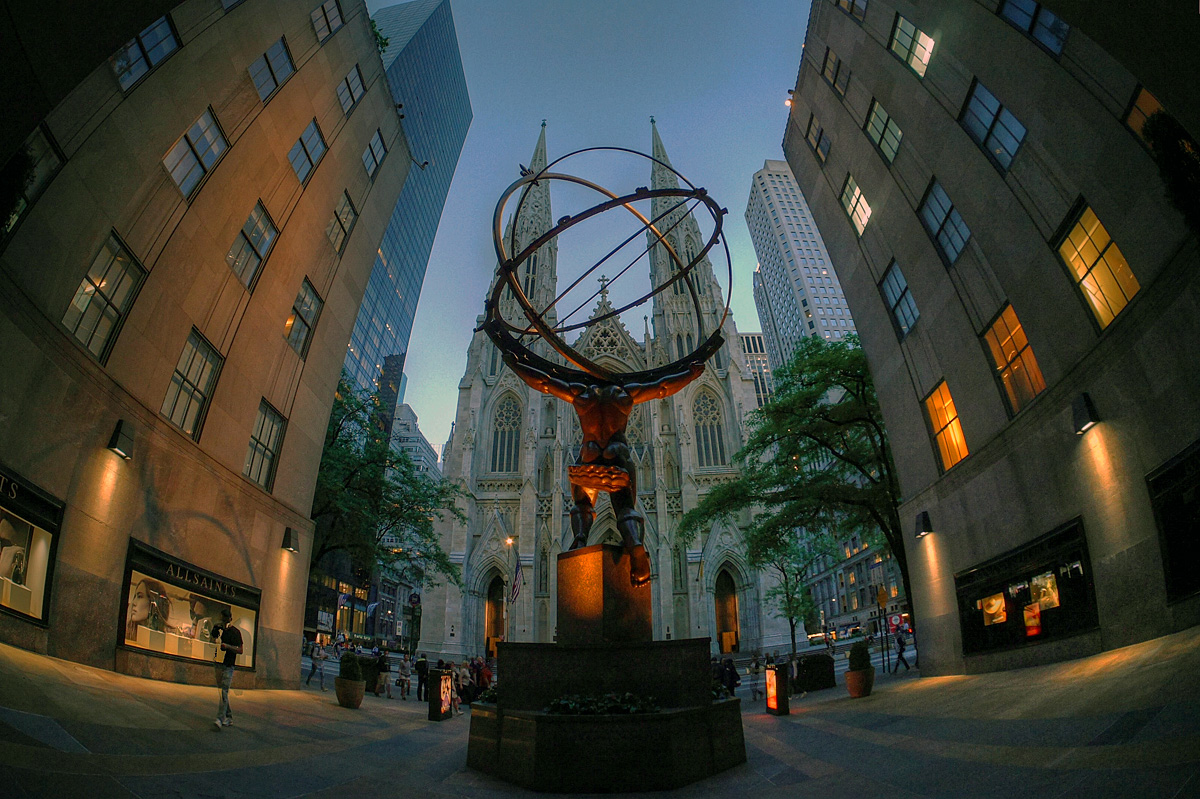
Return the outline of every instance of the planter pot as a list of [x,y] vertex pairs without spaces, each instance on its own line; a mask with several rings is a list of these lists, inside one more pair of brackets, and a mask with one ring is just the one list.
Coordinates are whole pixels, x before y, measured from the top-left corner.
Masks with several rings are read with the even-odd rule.
[[846,685],[849,693],[852,698],[858,698],[869,696],[873,688],[876,667],[872,666],[867,669],[854,671],[847,671],[845,675]]
[[366,682],[362,681],[346,680],[340,677],[335,677],[335,691],[339,703],[343,708],[356,709],[360,707],[364,697]]

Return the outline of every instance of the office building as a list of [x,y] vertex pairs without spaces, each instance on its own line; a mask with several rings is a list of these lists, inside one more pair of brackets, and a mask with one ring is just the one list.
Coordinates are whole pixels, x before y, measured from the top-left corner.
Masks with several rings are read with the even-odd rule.
[[771,377],[771,371],[763,333],[740,333],[742,350],[754,380],[755,388],[756,407],[760,407],[771,399],[773,388]]

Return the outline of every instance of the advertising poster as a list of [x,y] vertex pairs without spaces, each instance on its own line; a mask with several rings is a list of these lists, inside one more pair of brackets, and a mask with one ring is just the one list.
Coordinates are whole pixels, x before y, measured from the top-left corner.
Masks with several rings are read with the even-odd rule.
[[1025,633],[1026,637],[1033,637],[1041,634],[1041,606],[1036,602],[1027,605],[1024,609],[1024,617]]
[[1056,577],[1052,570],[1031,578],[1031,599],[1038,604],[1041,610],[1057,608],[1060,604],[1059,591]]
[[980,601],[980,606],[983,612],[983,625],[988,626],[998,624],[1004,624],[1007,620],[1005,600],[1003,592],[991,595]]

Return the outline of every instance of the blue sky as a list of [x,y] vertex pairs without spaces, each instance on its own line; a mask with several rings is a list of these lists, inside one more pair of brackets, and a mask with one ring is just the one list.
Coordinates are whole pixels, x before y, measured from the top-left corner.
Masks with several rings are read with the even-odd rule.
[[[474,117],[453,181],[424,282],[406,362],[407,402],[415,409],[425,436],[440,450],[452,423],[468,345],[496,263],[489,227],[496,201],[531,155],[544,118],[550,158],[584,147],[612,145],[650,151],[650,116],[654,116],[674,167],[728,208],[725,229],[733,257],[732,311],[740,331],[760,330],[750,288],[755,258],[743,217],[752,174],[768,159],[782,159],[786,90],[794,86],[809,7],[807,0],[641,0],[451,0]],[[636,184],[610,186],[619,192],[649,183],[649,169]],[[367,0],[371,12],[393,3]],[[560,279],[563,275],[565,240],[560,243]],[[640,339],[643,326],[630,323],[631,331]],[[555,218],[567,211],[555,205]]]

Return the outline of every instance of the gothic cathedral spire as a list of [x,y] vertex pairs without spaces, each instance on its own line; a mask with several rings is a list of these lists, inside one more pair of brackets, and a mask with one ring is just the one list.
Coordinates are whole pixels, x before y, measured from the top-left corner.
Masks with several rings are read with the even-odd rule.
[[[553,227],[549,181],[541,181],[530,186],[521,205],[514,245],[512,219],[507,223],[504,236],[512,254],[517,252]],[[538,309],[544,308],[554,299],[557,288],[556,270],[557,258],[557,237],[544,245],[520,266],[518,277],[524,292]],[[538,140],[527,168],[535,174],[545,168],[548,162],[546,140],[546,123],[543,119]],[[504,317],[514,321],[522,317],[510,295],[505,292],[506,301],[513,303],[513,307],[504,309]],[[548,321],[557,315],[553,310],[547,314]],[[514,202],[509,205],[514,211],[517,206]],[[518,193],[513,200],[519,200],[522,194]]]

